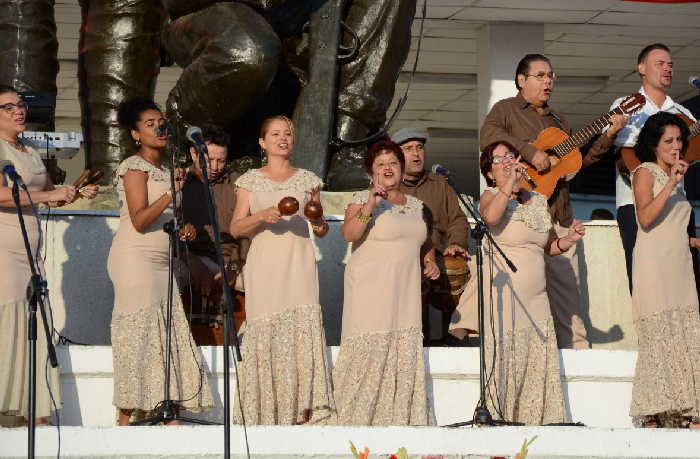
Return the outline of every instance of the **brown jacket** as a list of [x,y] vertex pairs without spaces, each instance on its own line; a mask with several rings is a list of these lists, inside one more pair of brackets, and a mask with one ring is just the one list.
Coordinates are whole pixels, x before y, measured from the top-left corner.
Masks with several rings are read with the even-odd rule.
[[[188,243],[188,248],[193,254],[215,258],[214,237],[209,217],[204,183],[199,180],[194,172],[187,173],[185,185],[182,190],[182,212],[184,224],[190,223],[195,227],[197,234],[195,239]],[[212,185],[213,195],[217,208],[223,250],[225,259],[227,263],[238,260],[238,246],[240,243],[241,259],[245,260],[249,242],[246,238],[236,241],[228,232],[235,206],[235,181],[240,174],[233,172],[222,174]]]
[[[515,147],[526,161],[530,161],[538,149],[529,143],[534,141],[540,132],[549,127],[558,127],[571,135],[571,127],[564,117],[547,106],[541,116],[534,107],[519,94],[517,96],[501,100],[494,105],[486,117],[480,131],[480,145],[481,151],[490,144],[497,141],[507,141]],[[557,187],[549,200],[550,212],[554,223],[558,223],[565,227],[569,227],[573,219],[573,211],[570,203],[568,181],[560,180]],[[600,160],[603,155],[613,146],[613,141],[606,135],[601,135],[593,143],[583,161],[583,167],[589,166]]]
[[469,229],[466,217],[459,205],[457,195],[444,178],[431,172],[424,171],[422,177],[414,184],[403,180],[400,185],[400,191],[422,200],[432,215],[432,241],[435,248],[440,251],[452,244],[456,244],[466,249]]

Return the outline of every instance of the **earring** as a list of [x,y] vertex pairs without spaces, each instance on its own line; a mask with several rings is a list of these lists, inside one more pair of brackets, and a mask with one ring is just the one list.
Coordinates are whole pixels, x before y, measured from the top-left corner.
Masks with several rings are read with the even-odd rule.
[[135,142],[138,147],[139,145],[140,147],[141,143],[140,139],[136,139]]

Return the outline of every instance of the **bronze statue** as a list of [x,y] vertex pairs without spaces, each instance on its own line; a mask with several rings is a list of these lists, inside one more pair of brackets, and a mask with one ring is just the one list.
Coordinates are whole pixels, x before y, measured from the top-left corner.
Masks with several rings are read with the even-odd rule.
[[[337,142],[335,151],[328,148],[329,139],[354,140],[375,133],[383,124],[394,93],[395,84],[410,47],[410,31],[417,0],[134,0],[127,2],[115,0],[81,0],[82,18],[79,57],[80,98],[87,168],[104,170],[108,181],[121,159],[130,154],[126,149],[130,144],[116,125],[116,108],[119,102],[137,96],[152,97],[160,66],[175,62],[184,70],[168,99],[166,110],[169,115],[180,115],[187,124],[215,123],[225,127],[234,134],[233,153],[257,155],[257,130],[261,120],[271,114],[283,113],[303,120],[295,163],[325,177],[329,190],[364,188],[367,179],[361,164],[364,145],[353,146]],[[335,73],[309,80],[309,62],[320,63],[334,57],[338,40],[349,51]],[[55,85],[56,68],[55,49],[53,62],[39,63],[53,53],[42,53],[26,73]],[[6,11],[4,3],[16,7],[30,3],[44,9],[51,8],[54,1],[0,0],[0,16]],[[323,19],[342,18],[343,32],[339,33],[340,23],[323,25]],[[29,22],[42,21],[46,14],[31,15]],[[333,89],[334,99],[316,97],[320,93],[330,94]],[[306,133],[303,127],[318,123]],[[26,43],[15,46],[24,49]]]

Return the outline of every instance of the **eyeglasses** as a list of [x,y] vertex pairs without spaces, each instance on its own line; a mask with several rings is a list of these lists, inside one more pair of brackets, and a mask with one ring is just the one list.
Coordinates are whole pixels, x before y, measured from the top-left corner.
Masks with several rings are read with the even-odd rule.
[[552,72],[547,73],[545,72],[540,72],[536,74],[525,74],[526,77],[533,77],[542,82],[547,80],[548,79],[554,81],[558,78],[557,77],[556,73]]
[[500,164],[506,161],[507,160],[513,160],[517,157],[516,156],[513,152],[508,152],[503,155],[493,157],[492,162],[492,164]]
[[0,105],[0,108],[9,113],[17,109],[22,111],[26,111],[28,109],[28,105],[25,101],[21,101],[16,104],[12,103],[8,103]]

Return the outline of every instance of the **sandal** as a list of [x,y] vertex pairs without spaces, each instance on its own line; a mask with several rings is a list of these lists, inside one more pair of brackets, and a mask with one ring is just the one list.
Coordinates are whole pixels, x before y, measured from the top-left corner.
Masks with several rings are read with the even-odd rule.
[[659,428],[661,424],[658,415],[646,415],[648,416],[644,416],[641,427],[644,428]]

